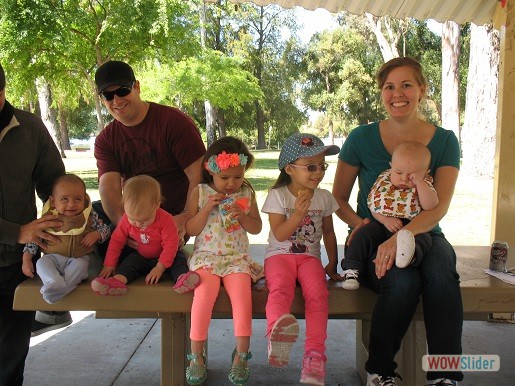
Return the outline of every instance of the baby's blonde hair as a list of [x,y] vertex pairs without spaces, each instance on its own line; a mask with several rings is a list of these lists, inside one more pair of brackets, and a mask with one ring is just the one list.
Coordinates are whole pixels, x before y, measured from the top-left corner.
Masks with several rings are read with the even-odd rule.
[[159,182],[152,177],[145,175],[138,175],[127,180],[124,185],[122,201],[124,206],[128,208],[132,213],[137,214],[141,213],[143,211],[148,210],[148,208],[160,205],[162,201],[161,188]]
[[415,141],[406,141],[399,144],[394,150],[392,156],[392,160],[396,155],[403,156],[408,156],[413,158],[421,162],[427,168],[429,168],[431,159],[431,154],[429,149],[423,144],[419,142]]

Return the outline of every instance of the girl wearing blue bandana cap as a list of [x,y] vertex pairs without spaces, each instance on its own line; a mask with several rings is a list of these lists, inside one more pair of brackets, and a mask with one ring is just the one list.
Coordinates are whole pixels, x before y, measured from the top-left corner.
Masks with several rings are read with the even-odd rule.
[[[318,188],[329,165],[325,161],[325,155],[336,155],[340,151],[336,145],[325,146],[319,138],[310,134],[297,133],[288,138],[283,145],[279,159],[280,174],[275,184],[270,190],[262,209],[269,217],[270,226],[269,243],[265,257],[265,275],[269,294],[266,307],[267,333],[269,337],[268,355],[269,365],[283,368],[288,362],[292,347],[298,336],[299,326],[294,316],[289,313],[294,294],[296,283],[300,283],[305,301],[306,332],[305,349],[300,382],[305,384],[324,385],[325,380],[326,346],[328,310],[328,293],[326,279],[326,273],[334,280],[342,280],[337,273],[337,246],[335,233],[333,227],[332,214],[339,208],[337,202],[329,191]],[[321,260],[321,241],[323,237],[329,261],[324,270]]]

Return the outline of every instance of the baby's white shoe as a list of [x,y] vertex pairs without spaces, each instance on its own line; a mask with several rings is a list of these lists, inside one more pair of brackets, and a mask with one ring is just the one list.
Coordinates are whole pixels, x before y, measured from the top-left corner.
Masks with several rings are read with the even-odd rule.
[[404,268],[411,264],[413,260],[414,256],[415,248],[415,240],[414,236],[410,231],[405,229],[402,229],[397,232],[397,245],[396,258],[395,263],[398,268]]

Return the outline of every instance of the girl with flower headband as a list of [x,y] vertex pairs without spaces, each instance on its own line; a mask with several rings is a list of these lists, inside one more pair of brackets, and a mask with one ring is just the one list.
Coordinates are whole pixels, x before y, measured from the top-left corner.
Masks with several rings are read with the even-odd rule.
[[231,358],[232,364],[228,379],[234,384],[241,385],[247,383],[249,376],[250,342],[252,318],[251,284],[263,276],[263,268],[251,259],[248,253],[249,243],[247,233],[257,234],[261,231],[262,225],[254,190],[244,176],[253,163],[253,156],[243,142],[233,137],[225,137],[215,141],[204,154],[201,182],[192,192],[188,200],[187,209],[191,217],[186,226],[187,234],[195,236],[194,250],[189,260],[190,269],[201,275],[200,285],[195,289],[191,313],[191,353],[186,357],[191,361],[186,373],[187,382],[191,385],[202,384],[207,378],[204,350],[213,308],[222,283],[227,291],[232,305],[236,345]]
[[[300,382],[306,384],[325,385],[325,341],[327,337],[328,297],[326,274],[333,280],[343,280],[337,273],[337,244],[331,215],[340,208],[329,190],[317,188],[324,176],[328,166],[325,162],[325,156],[338,154],[339,148],[334,145],[326,146],[319,138],[311,134],[297,133],[288,138],[283,145],[279,158],[280,175],[266,198],[261,212],[268,213],[270,225],[269,243],[265,256],[265,277],[269,292],[266,309],[268,343],[268,359],[270,366],[281,367],[287,365],[292,347],[298,336],[299,326],[295,317],[290,314],[290,307],[293,300],[296,283],[300,284],[305,302],[306,334],[305,347]],[[323,237],[329,263],[324,267],[321,260],[321,241]]]

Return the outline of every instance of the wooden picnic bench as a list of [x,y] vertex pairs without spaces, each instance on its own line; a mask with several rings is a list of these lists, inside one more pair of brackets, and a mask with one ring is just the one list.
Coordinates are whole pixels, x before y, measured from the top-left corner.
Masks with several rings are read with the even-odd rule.
[[[189,321],[192,299],[192,294],[180,295],[174,292],[170,280],[162,280],[158,285],[146,285],[142,277],[130,284],[128,294],[114,298],[95,295],[90,288],[90,281],[100,272],[101,258],[91,259],[89,279],[79,285],[77,289],[57,303],[52,305],[45,302],[39,291],[41,284],[41,279],[27,280],[16,288],[14,308],[18,310],[69,310],[96,311],[99,318],[161,318],[161,385],[185,386],[186,355],[189,351]],[[489,255],[489,246],[457,246],[456,250],[458,258],[458,269],[461,279],[461,287],[465,320],[486,320],[489,313],[515,313],[515,287],[501,281],[484,273],[483,269],[488,267]],[[356,366],[362,380],[366,383],[366,375],[364,364],[366,360],[371,316],[377,295],[369,289],[362,287],[356,291],[345,290],[328,280],[330,319],[356,319]],[[426,352],[425,330],[422,318],[422,308],[419,304],[414,320],[404,339],[396,360],[399,365],[398,371],[403,377],[402,385],[425,385],[425,375],[421,366],[421,358]],[[231,306],[226,292],[222,289],[214,308],[214,317],[230,318]],[[253,291],[253,317],[264,318],[268,291]],[[299,287],[296,292],[291,312],[299,318],[304,318],[304,304]],[[252,245],[251,254],[257,250],[262,251],[263,246]]]

